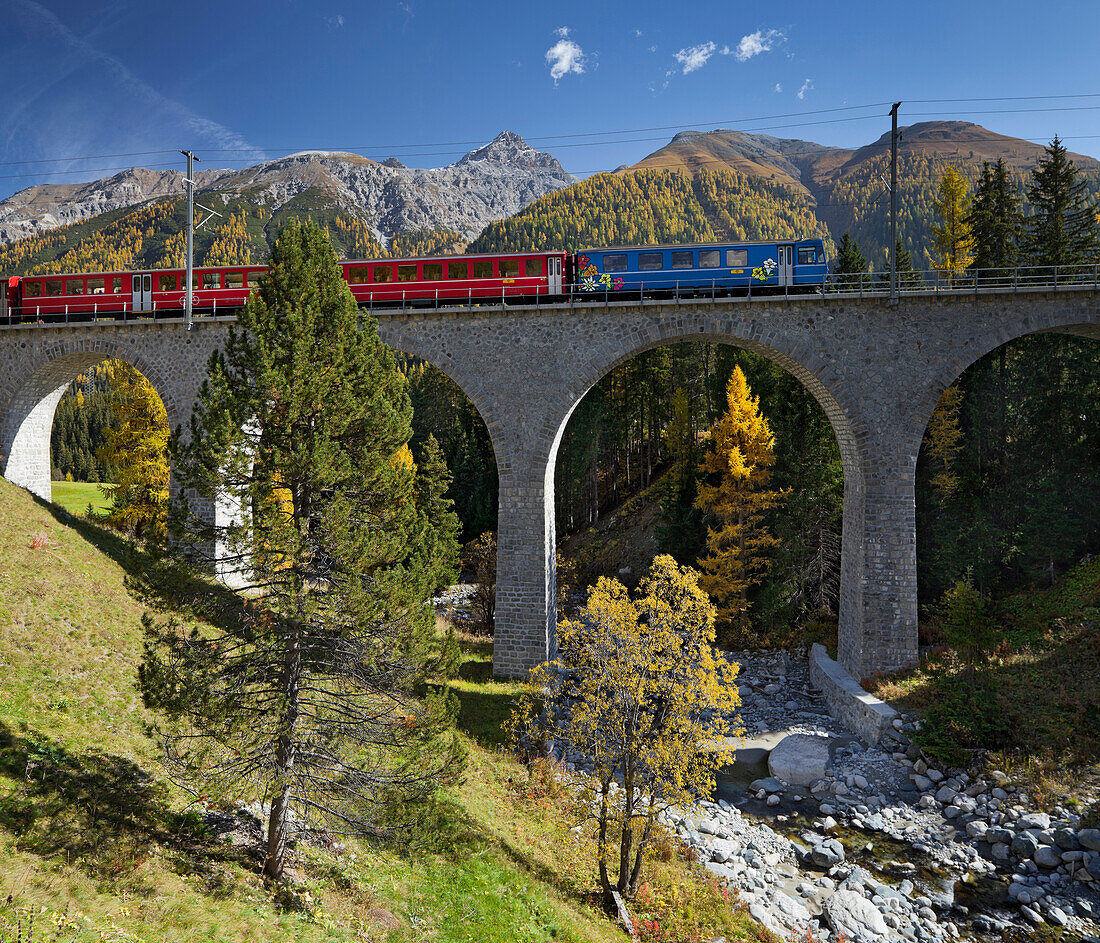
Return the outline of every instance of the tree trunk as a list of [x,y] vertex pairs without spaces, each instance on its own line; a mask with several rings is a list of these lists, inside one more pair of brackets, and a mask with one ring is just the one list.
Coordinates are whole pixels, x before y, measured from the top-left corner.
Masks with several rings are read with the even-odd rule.
[[282,723],[282,731],[277,740],[275,761],[276,771],[276,791],[269,814],[267,851],[263,869],[265,877],[277,881],[282,879],[285,868],[289,829],[289,818],[291,795],[290,777],[296,761],[296,730],[299,713],[301,666],[301,631],[296,623],[286,640],[283,675],[283,691],[285,699]]

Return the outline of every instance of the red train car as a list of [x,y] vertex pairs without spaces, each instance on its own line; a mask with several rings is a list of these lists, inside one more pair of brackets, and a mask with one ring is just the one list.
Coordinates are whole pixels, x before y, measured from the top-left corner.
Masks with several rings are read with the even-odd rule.
[[[527,253],[351,261],[340,263],[356,301],[364,307],[423,306],[487,303],[564,294],[566,252]],[[186,271],[169,269],[146,272],[78,273],[8,278],[0,294],[0,315],[7,323],[77,321],[105,318],[150,318],[182,316]],[[194,309],[202,315],[229,313],[243,305],[267,269],[263,266],[202,267],[193,271]]]

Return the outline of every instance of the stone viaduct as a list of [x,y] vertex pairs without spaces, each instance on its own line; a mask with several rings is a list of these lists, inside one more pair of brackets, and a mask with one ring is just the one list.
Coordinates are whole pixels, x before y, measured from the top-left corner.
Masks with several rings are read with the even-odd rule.
[[[493,672],[500,676],[518,677],[553,652],[556,620],[555,591],[554,472],[557,450],[570,415],[591,387],[612,368],[660,344],[703,340],[737,345],[768,357],[800,379],[822,405],[836,433],[844,468],[839,661],[857,678],[914,664],[917,656],[917,589],[914,487],[917,456],[926,425],[941,394],[972,362],[1009,340],[1035,332],[1056,331],[1100,338],[1100,290],[1090,288],[1034,291],[945,292],[905,295],[893,306],[887,298],[841,295],[676,301],[600,301],[574,305],[482,307],[384,313],[378,316],[380,335],[390,346],[431,363],[451,377],[472,400],[489,428],[499,473],[498,573]],[[161,393],[172,427],[187,422],[210,353],[225,341],[226,319],[204,320],[187,333],[178,320],[0,327],[0,458],[4,477],[42,497],[50,497],[50,431],[55,408],[66,386],[82,371],[104,358],[124,359],[140,370]]]

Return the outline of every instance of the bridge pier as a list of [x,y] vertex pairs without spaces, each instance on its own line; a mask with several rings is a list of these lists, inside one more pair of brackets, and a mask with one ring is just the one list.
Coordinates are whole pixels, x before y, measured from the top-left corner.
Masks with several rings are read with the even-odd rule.
[[846,462],[843,514],[838,660],[858,681],[878,672],[890,672],[917,664],[917,588],[915,479],[917,454],[923,429],[917,435],[915,449],[900,448],[893,429],[883,429],[859,442],[860,460],[857,475]]

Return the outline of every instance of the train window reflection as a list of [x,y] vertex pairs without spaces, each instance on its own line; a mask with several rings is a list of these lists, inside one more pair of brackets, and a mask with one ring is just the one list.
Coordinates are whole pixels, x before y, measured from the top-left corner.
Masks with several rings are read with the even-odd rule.
[[78,278],[76,279],[65,279],[65,293],[68,295],[80,295],[84,294],[84,278]]
[[442,263],[424,263],[422,267],[423,273],[423,280],[441,280],[443,277],[443,267]]
[[727,267],[744,267],[748,265],[748,249],[728,249],[726,255],[726,263]]
[[243,273],[239,272],[232,272],[228,273],[225,273],[225,288],[242,288],[244,283]]
[[800,247],[798,250],[798,264],[814,264],[818,261],[817,256],[817,252],[815,247]]
[[524,275],[527,277],[541,277],[544,273],[543,259],[527,259],[524,263]]
[[367,266],[353,266],[348,269],[348,282],[351,284],[364,284],[368,282],[369,276],[369,270]]
[[417,266],[414,262],[413,264],[403,264],[397,266],[397,280],[400,282],[413,282],[417,281]]
[[43,296],[60,296],[62,293],[62,283],[61,279],[48,279],[43,282]]
[[221,273],[217,272],[208,272],[203,274],[203,288],[208,290],[211,289],[216,289],[221,287],[221,281],[220,277]]
[[468,262],[448,262],[448,279],[466,279],[468,276]]
[[385,283],[393,281],[393,269],[392,265],[384,264],[386,265],[374,265],[372,271],[372,281],[376,283]]
[[471,274],[473,278],[493,278],[493,264],[491,259],[479,259],[471,262]]
[[177,273],[172,273],[162,273],[158,275],[158,291],[177,291],[178,279]]
[[120,294],[122,291],[122,276],[114,276],[112,279],[112,293],[116,294]]
[[504,259],[499,261],[499,274],[501,278],[513,278],[519,276],[519,261],[514,259]]
[[27,281],[23,283],[24,285],[24,295],[27,297],[40,297],[42,285],[40,281]]
[[605,272],[623,272],[627,271],[627,255],[624,253],[616,253],[614,254],[605,254],[603,261],[603,268]]
[[260,271],[254,271],[247,274],[247,282],[250,289],[259,287],[261,279],[264,273]]
[[105,279],[101,277],[99,278],[89,278],[87,284],[88,290],[88,294],[101,294],[105,293]]
[[699,268],[717,268],[720,264],[720,250],[700,250],[699,255]]
[[661,270],[664,266],[663,252],[643,252],[638,255],[640,271],[652,271]]
[[689,269],[693,267],[692,250],[673,250],[671,254],[671,267],[674,269]]

